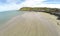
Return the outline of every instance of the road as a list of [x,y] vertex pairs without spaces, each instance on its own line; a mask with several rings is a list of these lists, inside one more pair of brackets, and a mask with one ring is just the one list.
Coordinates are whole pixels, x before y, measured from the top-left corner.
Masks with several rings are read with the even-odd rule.
[[[1,33],[0,36],[59,36],[58,29],[57,29],[57,25],[54,22],[50,21],[50,19],[47,19],[47,17],[46,16],[42,16],[42,14],[40,12],[27,12],[21,15],[19,15],[11,19],[11,20],[6,23],[8,25],[3,28],[0,30],[0,33]],[[49,17],[49,16],[48,17]]]

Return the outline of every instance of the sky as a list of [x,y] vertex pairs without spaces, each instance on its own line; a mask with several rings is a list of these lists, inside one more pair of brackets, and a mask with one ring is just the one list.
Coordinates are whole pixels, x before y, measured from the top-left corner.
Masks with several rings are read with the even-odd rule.
[[4,11],[13,10],[17,10],[21,8],[22,7],[47,7],[56,8],[60,8],[60,0],[0,0],[0,11]]

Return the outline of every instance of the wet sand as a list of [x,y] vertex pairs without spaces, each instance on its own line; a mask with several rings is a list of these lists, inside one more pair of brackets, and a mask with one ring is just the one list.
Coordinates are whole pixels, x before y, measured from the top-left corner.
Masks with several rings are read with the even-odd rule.
[[5,24],[3,28],[1,28],[0,32],[0,36],[59,36],[59,31],[57,25],[57,21],[55,20],[56,18],[52,16],[51,17],[48,13],[46,16],[46,13],[36,12],[27,12],[21,15],[19,15],[13,18],[6,23],[5,22],[6,26]]

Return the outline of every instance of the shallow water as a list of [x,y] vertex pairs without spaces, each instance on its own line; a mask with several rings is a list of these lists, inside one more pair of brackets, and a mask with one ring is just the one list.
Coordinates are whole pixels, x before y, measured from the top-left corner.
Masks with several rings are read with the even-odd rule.
[[22,11],[14,10],[12,11],[8,11],[0,12],[0,26],[1,26],[9,20],[15,16],[23,14],[23,12]]

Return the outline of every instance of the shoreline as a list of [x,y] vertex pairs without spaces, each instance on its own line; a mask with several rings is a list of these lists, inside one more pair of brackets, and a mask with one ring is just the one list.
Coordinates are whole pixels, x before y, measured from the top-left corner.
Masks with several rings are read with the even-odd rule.
[[[24,34],[25,36],[34,35],[34,36],[37,35],[38,36],[38,34],[37,34],[38,32],[41,33],[41,32],[44,33],[45,36],[58,36],[59,34],[57,32],[56,28],[57,28],[57,25],[56,24],[52,24],[55,23],[55,21],[53,23],[52,20],[50,20],[50,19],[52,19],[51,17],[50,19],[46,17],[43,18],[43,16],[45,16],[45,15],[42,15],[43,13],[37,13],[37,12],[28,12],[28,13],[24,13],[24,14],[13,17],[11,20],[8,21],[8,23],[6,23],[6,25],[3,25],[7,27],[2,28],[6,30],[1,30],[1,33],[3,36],[5,35],[5,36],[8,36],[9,33],[9,36],[14,36],[16,34],[16,36],[20,34],[18,32],[21,32],[20,35],[23,36],[23,35],[21,35],[21,34]],[[49,19],[50,21],[49,21],[49,23],[48,23],[48,20],[45,19]],[[53,29],[55,29],[54,31]],[[43,34],[41,36],[43,36]],[[51,21],[51,24],[50,24]],[[41,27],[43,27],[41,28]],[[47,32],[47,31],[49,31]],[[4,32],[2,33],[2,32]],[[14,33],[14,32],[16,32]],[[3,34],[5,34],[3,35]],[[28,34],[30,34],[28,35]],[[54,20],[54,19],[53,19]],[[44,23],[43,23],[44,22]],[[7,26],[6,25],[7,25]],[[38,29],[38,30],[37,29]],[[41,31],[40,30],[41,30]],[[40,31],[40,32],[39,32]],[[44,31],[44,32],[43,32]],[[30,33],[29,32],[30,32]],[[24,33],[25,33],[25,34]],[[39,35],[40,35],[40,34]]]
[[[19,17],[20,15],[15,16],[11,18],[11,19],[6,22],[0,29],[4,28],[9,25],[9,23],[11,23],[11,21],[14,21],[17,17]],[[10,25],[11,25],[11,24]]]

